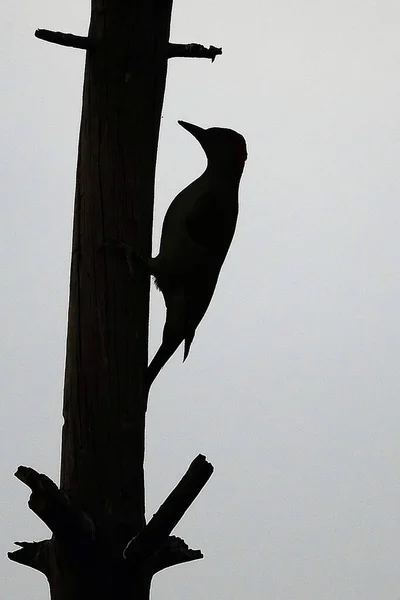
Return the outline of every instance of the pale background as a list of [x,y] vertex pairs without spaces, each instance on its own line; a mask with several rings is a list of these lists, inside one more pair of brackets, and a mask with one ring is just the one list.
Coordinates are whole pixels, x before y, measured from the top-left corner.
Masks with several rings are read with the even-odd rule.
[[[195,548],[202,548],[206,559],[159,574],[153,585],[153,600],[397,600],[400,596],[400,348],[399,217],[400,5],[397,0],[245,0],[175,0],[171,41],[222,45],[225,53],[215,61],[173,59],[170,63],[159,152],[154,243],[157,250],[162,217],[173,196],[201,172],[205,161],[196,141],[175,123],[180,118],[204,126],[229,126],[247,138],[249,155],[242,183],[238,229],[211,306],[197,332],[188,361],[182,366],[180,350],[158,377],[151,392],[147,434],[147,509],[150,517],[199,451],[215,464],[214,476],[175,532]],[[61,413],[74,182],[84,56],[82,51],[57,47],[33,38],[37,26],[86,35],[90,1],[23,0],[3,8],[0,28],[1,116],[0,180],[1,184],[1,487],[0,560],[1,600],[48,599],[47,583],[42,575],[6,560],[14,540],[42,540],[49,532],[26,506],[29,491],[12,476],[18,464],[28,464],[58,481]],[[163,320],[163,297],[156,291],[152,296],[152,353],[158,348]]]

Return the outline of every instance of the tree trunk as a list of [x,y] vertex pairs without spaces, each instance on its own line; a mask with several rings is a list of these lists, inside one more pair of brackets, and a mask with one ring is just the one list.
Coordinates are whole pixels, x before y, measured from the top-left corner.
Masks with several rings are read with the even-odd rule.
[[90,507],[90,513],[107,536],[112,536],[117,544],[126,543],[144,524],[143,456],[144,452],[144,422],[147,399],[143,390],[143,378],[147,362],[149,278],[139,273],[131,279],[123,252],[104,244],[111,238],[128,243],[144,256],[150,255],[156,156],[160,119],[167,68],[167,50],[172,2],[141,0],[137,2],[93,0],[89,39],[92,45],[87,52],[77,173],[65,387],[61,487],[84,508]]
[[[144,256],[151,254],[151,240],[156,154],[167,67],[167,54],[172,0],[143,0],[129,1],[93,0],[89,37],[92,47],[87,51],[78,160],[73,239],[62,446],[61,487],[94,519],[97,531],[119,555],[127,543],[144,525],[144,480],[143,475],[145,415],[147,400],[143,382],[147,362],[149,278],[143,274],[131,279],[123,253],[104,245],[111,238],[128,243]],[[148,597],[148,585],[141,586],[137,598]]]
[[93,0],[88,38],[37,29],[37,38],[87,50],[76,181],[64,398],[60,489],[44,475],[29,467],[19,467],[15,475],[32,490],[29,506],[51,530],[53,538],[37,543],[18,542],[20,549],[8,555],[11,559],[43,572],[49,581],[52,600],[125,600],[148,600],[152,575],[164,568],[203,557],[200,551],[189,549],[183,541],[169,534],[210,477],[213,469],[201,454],[195,459],[184,477],[146,527],[145,518],[143,463],[147,393],[144,383],[147,359],[149,296],[149,277],[139,271],[131,278],[125,254],[115,241],[131,246],[142,256],[150,255],[156,156],[168,58],[178,56],[215,58],[222,50],[212,46],[208,49],[196,44],[168,44],[172,0]]

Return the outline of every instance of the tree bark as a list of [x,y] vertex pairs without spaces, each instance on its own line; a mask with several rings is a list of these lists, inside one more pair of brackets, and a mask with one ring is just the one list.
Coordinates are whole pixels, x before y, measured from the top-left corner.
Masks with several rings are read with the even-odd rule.
[[66,577],[62,569],[52,568],[50,580],[52,599],[100,597],[114,598],[117,591],[121,598],[148,599],[151,577],[142,569],[134,574],[118,561],[126,545],[145,525],[143,472],[146,398],[143,383],[147,360],[149,294],[149,278],[142,274],[130,279],[124,255],[107,248],[104,243],[111,237],[133,245],[142,256],[150,256],[156,155],[167,68],[167,56],[172,0],[143,0],[129,1],[93,0],[85,72],[77,170],[64,398],[61,471],[61,487],[78,507],[89,513],[95,524],[97,535],[104,546],[86,568],[84,577],[72,569]]
[[143,478],[145,398],[143,378],[147,363],[149,280],[143,273],[130,279],[124,257],[103,245],[110,238],[119,239],[135,247],[142,256],[151,254],[151,240],[156,154],[167,67],[167,54],[172,0],[143,0],[129,1],[93,0],[85,73],[77,171],[64,400],[62,449],[61,488],[84,510],[88,507],[98,529],[114,545],[121,549],[144,525],[144,482]]

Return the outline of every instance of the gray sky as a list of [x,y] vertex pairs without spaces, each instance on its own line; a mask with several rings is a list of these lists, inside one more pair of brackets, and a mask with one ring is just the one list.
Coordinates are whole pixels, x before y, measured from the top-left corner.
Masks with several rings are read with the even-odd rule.
[[[191,1],[175,0],[171,41],[222,45],[225,53],[214,63],[176,59],[170,62],[159,152],[154,243],[157,250],[162,217],[173,196],[203,170],[204,158],[197,142],[175,123],[180,118],[205,126],[229,126],[247,138],[249,156],[242,182],[238,228],[211,305],[196,335],[188,361],[183,366],[181,349],[163,370],[152,388],[147,429],[147,504],[149,516],[159,506],[196,454],[202,451],[215,466],[214,476],[176,531],[194,548],[202,548],[206,559],[158,574],[153,585],[153,600],[244,600],[398,600],[400,593],[400,427],[399,210],[400,4],[394,0],[303,0]],[[12,476],[18,464],[28,464],[58,480],[62,396],[74,180],[84,53],[47,44],[32,37],[37,26],[86,34],[90,2],[23,1],[9,4],[0,24],[1,109],[0,179],[2,204],[1,264],[1,462],[0,579],[2,600],[47,599],[48,593],[44,576],[5,559],[15,540],[43,539],[49,533],[27,507],[27,489]],[[151,349],[157,350],[164,316],[162,296],[153,291]]]

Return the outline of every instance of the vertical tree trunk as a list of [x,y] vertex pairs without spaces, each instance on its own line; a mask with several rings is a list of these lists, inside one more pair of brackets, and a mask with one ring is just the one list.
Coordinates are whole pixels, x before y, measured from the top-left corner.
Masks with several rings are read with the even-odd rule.
[[149,277],[139,272],[131,279],[123,252],[106,243],[113,239],[134,247],[143,256],[150,255],[156,156],[168,58],[175,56],[215,58],[222,50],[212,46],[208,50],[198,44],[168,44],[172,0],[93,0],[88,38],[39,29],[35,34],[42,39],[87,50],[77,168],[64,398],[60,489],[44,475],[29,467],[19,467],[15,475],[32,490],[29,506],[51,530],[53,538],[40,542],[18,542],[20,549],[8,554],[11,559],[43,572],[48,577],[52,600],[148,600],[152,576],[163,568],[201,558],[201,551],[189,549],[184,541],[169,534],[210,477],[213,469],[201,454],[195,459],[186,474],[147,526],[145,520],[143,462],[147,393],[144,382],[147,359],[149,294]]
[[107,550],[98,552],[91,575],[87,571],[83,578],[55,568],[50,579],[52,598],[58,600],[95,597],[114,598],[116,592],[121,597],[148,598],[151,578],[137,572],[134,577],[119,566],[114,569],[109,561],[112,556],[121,557],[127,543],[144,525],[144,425],[147,397],[142,385],[147,362],[149,279],[141,274],[133,279],[128,276],[128,269],[123,253],[103,245],[109,239],[117,239],[130,244],[145,256],[150,255],[156,154],[167,67],[167,54],[172,0],[93,0],[85,74],[77,172],[73,239],[62,440],[61,487],[94,521],[97,539],[103,540]]
[[96,521],[96,528],[121,550],[144,524],[144,483],[143,479],[144,423],[147,398],[143,389],[143,378],[147,362],[149,279],[142,275],[130,279],[123,253],[104,246],[106,239],[118,239],[130,244],[145,256],[150,254],[156,153],[167,66],[167,51],[172,0],[93,0],[85,74],[77,172],[64,404],[64,420],[62,445],[61,487]]

